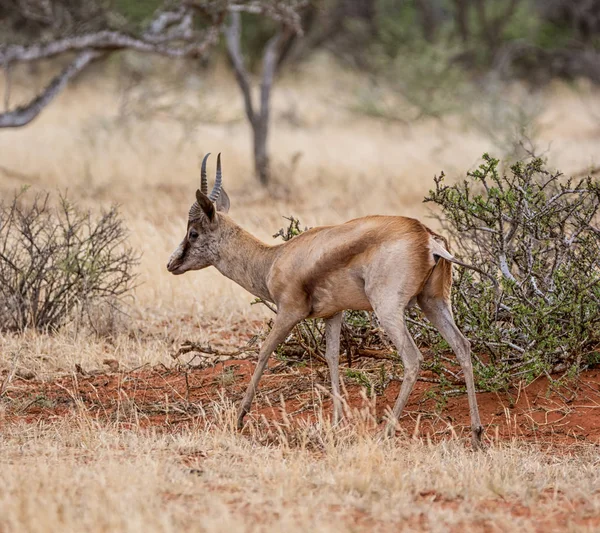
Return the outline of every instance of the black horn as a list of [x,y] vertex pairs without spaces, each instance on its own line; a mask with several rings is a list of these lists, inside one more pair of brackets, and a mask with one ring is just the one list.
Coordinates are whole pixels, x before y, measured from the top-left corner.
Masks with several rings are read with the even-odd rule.
[[200,189],[203,194],[207,194],[208,184],[207,186],[207,181],[206,166],[207,160],[211,153],[207,153],[204,158],[202,162],[201,169],[201,187]]
[[220,158],[221,154],[219,152],[217,159],[217,164],[216,177],[215,184],[209,196],[209,199],[214,202],[218,199],[221,192],[222,182],[221,160]]

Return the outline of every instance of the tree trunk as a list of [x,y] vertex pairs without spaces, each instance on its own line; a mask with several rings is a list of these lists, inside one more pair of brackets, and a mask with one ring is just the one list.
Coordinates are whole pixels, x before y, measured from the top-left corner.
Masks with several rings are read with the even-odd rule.
[[270,176],[269,167],[269,159],[267,151],[268,125],[268,121],[256,120],[252,125],[253,139],[254,155],[255,173],[262,185],[265,186],[269,183]]
[[490,58],[494,58],[501,44],[504,31],[507,25],[512,19],[521,0],[509,0],[504,11],[495,17],[488,13],[489,5],[483,0],[475,0],[475,6],[480,28],[480,35],[483,41],[487,43],[488,50]]
[[250,77],[245,67],[240,41],[241,31],[241,18],[239,13],[232,13],[230,22],[224,29],[228,54],[235,72],[236,80],[244,98],[246,116],[251,126],[253,137],[253,149],[255,172],[256,176],[262,185],[268,185],[270,177],[267,144],[270,115],[271,90],[281,54],[289,40],[293,38],[294,32],[292,28],[282,25],[277,32],[267,43],[263,53],[259,103],[255,105],[252,98]]

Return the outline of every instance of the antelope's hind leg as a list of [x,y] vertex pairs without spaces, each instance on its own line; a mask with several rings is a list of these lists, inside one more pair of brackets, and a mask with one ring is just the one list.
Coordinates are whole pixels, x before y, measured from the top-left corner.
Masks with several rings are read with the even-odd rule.
[[462,334],[454,322],[450,303],[442,296],[429,295],[425,292],[417,298],[419,305],[427,317],[440,333],[456,354],[463,371],[467,390],[471,421],[472,446],[476,449],[482,448],[481,437],[484,429],[481,424],[476,395],[471,357],[470,342]]
[[342,320],[342,314],[341,312],[326,320],[325,324],[326,330],[326,358],[330,373],[332,400],[333,398],[333,424],[336,425],[340,422],[343,416],[343,411],[340,393],[339,366],[339,361],[340,339]]

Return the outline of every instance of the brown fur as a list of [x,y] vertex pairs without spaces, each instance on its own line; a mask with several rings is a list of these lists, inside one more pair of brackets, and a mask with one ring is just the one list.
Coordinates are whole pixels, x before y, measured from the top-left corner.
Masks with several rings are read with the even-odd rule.
[[327,317],[345,309],[358,309],[373,310],[365,293],[370,267],[378,252],[385,248],[400,244],[405,245],[406,253],[398,259],[397,269],[408,268],[423,273],[412,281],[411,296],[416,296],[434,265],[433,257],[427,248],[428,231],[418,220],[402,217],[371,216],[353,220],[341,225],[314,228],[279,246],[277,255],[269,274],[269,288],[275,303],[289,296],[297,301],[306,302],[309,317]]

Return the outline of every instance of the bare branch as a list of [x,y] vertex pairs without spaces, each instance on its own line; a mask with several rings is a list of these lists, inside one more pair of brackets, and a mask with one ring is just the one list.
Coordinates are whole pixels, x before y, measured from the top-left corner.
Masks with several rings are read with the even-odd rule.
[[303,32],[301,23],[300,10],[309,4],[309,0],[298,0],[289,2],[277,2],[273,3],[260,1],[247,2],[243,3],[233,3],[228,6],[228,10],[233,13],[245,12],[249,13],[266,15],[273,20],[291,29],[296,34],[303,35]]
[[220,34],[217,21],[200,36],[194,34],[192,12],[183,6],[175,10],[159,12],[150,24],[147,31],[139,38],[122,32],[106,30],[88,34],[72,36],[45,43],[38,43],[26,46],[20,45],[8,45],[0,46],[0,64],[4,65],[8,84],[9,66],[16,62],[27,62],[54,57],[69,52],[79,52],[74,61],[49,83],[43,92],[27,104],[11,111],[7,109],[0,116],[0,128],[11,127],[19,127],[29,123],[53,100],[55,96],[93,60],[105,53],[121,49],[130,49],[142,52],[159,54],[171,57],[202,57],[217,41]]
[[150,23],[147,31],[145,35],[148,36],[162,34],[167,27],[176,23],[182,24],[187,15],[190,15],[183,6],[174,11],[165,11],[158,13]]
[[223,9],[231,13],[247,13],[259,15],[263,15],[272,19],[272,20],[292,29],[294,33],[301,35],[303,34],[300,11],[310,4],[310,0],[263,0],[241,1],[231,0],[223,2],[223,0],[216,0],[212,2],[190,0],[186,0],[184,4],[186,8],[191,8],[209,17],[213,17],[215,12],[219,12],[223,15]]
[[53,79],[43,92],[26,105],[18,107],[14,110],[5,112],[0,114],[0,128],[17,127],[24,126],[33,120],[54,98],[66,85],[69,81],[82,71],[90,62],[102,55],[102,52],[91,50],[86,50],[81,53],[58,75]]
[[[152,39],[149,33],[143,38],[138,38],[121,32],[105,30],[95,33],[69,37],[46,43],[33,44],[28,46],[16,45],[7,45],[0,48],[0,63],[7,64],[7,62],[27,62],[56,56],[66,52],[88,50],[88,49],[112,51],[123,49],[131,49],[143,52],[150,52],[173,57],[199,57],[206,53],[207,49],[217,42],[218,34],[218,29],[213,27],[208,29],[203,39],[180,46],[169,46],[160,40]],[[169,42],[176,39],[183,40],[183,34],[169,36]],[[185,40],[189,40],[190,36],[185,34]]]
[[4,66],[5,82],[4,108],[4,111],[8,111],[10,107],[10,103],[11,87],[12,86],[11,79],[12,78],[11,73],[12,71],[10,63],[6,63]]

